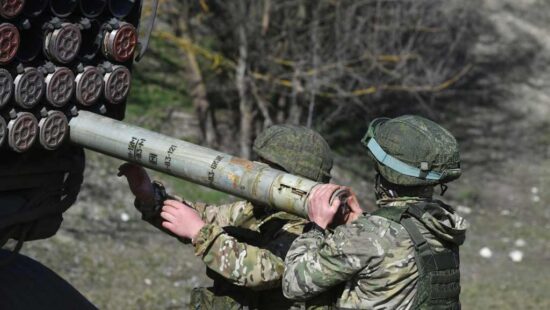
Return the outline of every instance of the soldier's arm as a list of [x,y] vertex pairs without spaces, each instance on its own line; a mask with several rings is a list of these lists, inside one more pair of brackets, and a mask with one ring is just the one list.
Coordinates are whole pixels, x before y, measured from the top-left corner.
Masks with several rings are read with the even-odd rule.
[[221,205],[212,205],[201,203],[195,203],[185,202],[197,211],[199,215],[205,223],[217,225],[222,227],[229,226],[238,226],[246,225],[253,217],[253,206],[251,203],[244,201],[237,201],[239,202]]
[[283,259],[270,251],[239,241],[224,231],[224,229],[217,225],[207,224],[200,230],[198,235],[194,241],[196,255],[202,258],[203,262],[211,269],[216,272],[235,285],[247,287],[256,290],[268,289],[280,286],[284,268],[284,264]]
[[299,236],[292,245],[285,259],[285,268],[282,285],[284,294],[288,299],[303,300],[308,299],[350,279],[365,267],[374,265],[381,260],[384,251],[376,239],[375,227],[366,227],[361,223],[354,222],[348,225],[340,226],[331,234],[326,235],[317,230],[312,230]]

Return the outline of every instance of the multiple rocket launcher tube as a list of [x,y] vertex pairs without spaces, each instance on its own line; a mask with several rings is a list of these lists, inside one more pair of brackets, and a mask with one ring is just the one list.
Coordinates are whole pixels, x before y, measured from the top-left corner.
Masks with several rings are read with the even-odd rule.
[[230,155],[166,136],[86,111],[82,111],[70,121],[70,138],[71,142],[95,151],[159,171],[258,203],[307,218],[307,198],[313,187],[320,183],[270,168],[268,165],[239,158]]
[[22,14],[29,17],[35,17],[40,15],[46,10],[50,9],[53,14],[59,17],[64,18],[69,16],[77,10],[81,11],[82,15],[89,18],[96,18],[108,10],[111,15],[121,19],[127,16],[131,11],[136,3],[136,0],[2,0],[0,3],[0,16],[6,19],[13,19]]
[[124,20],[126,16],[138,8],[140,1],[132,0],[0,0],[0,147],[7,145],[13,151],[21,153],[31,150],[38,140],[44,149],[55,150],[61,146],[68,134],[68,117],[75,115],[78,109],[88,109],[106,112],[108,105],[124,104],[129,93],[131,81],[130,67],[138,44],[138,35],[135,25]]

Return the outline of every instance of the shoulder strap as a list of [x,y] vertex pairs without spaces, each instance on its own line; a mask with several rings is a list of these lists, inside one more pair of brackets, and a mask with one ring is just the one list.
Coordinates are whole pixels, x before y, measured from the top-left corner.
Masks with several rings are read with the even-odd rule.
[[422,215],[426,212],[425,210],[426,202],[421,202],[421,203],[410,205],[400,222],[402,226],[406,229],[414,244],[415,248],[422,260],[422,264],[425,271],[430,271],[443,270],[452,268],[457,265],[453,252],[447,251],[440,253],[435,253],[414,222],[413,217],[420,221],[422,219]]
[[406,208],[392,207],[382,207],[377,210],[370,215],[374,215],[379,216],[398,223],[400,222],[403,215],[407,210]]
[[405,228],[412,240],[416,251],[420,254],[419,257],[423,259],[422,266],[426,271],[430,271],[437,270],[437,264],[431,248],[427,241],[422,234],[416,225],[410,217],[406,217],[401,220],[401,225]]

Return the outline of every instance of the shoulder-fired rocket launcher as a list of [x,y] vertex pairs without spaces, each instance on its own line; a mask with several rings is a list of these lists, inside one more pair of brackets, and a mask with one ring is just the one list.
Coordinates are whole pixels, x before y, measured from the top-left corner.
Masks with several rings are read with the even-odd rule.
[[[89,149],[181,178],[199,184],[258,203],[307,218],[307,197],[311,190],[319,183],[274,169],[265,164],[251,161],[173,138],[141,128],[85,111],[81,111],[78,116],[73,118],[70,122],[70,138],[71,142]],[[344,193],[337,193],[338,197]]]

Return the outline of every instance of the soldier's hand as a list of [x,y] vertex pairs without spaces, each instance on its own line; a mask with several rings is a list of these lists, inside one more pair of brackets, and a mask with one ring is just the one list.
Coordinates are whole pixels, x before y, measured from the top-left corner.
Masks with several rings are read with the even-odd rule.
[[325,184],[314,187],[308,199],[308,216],[310,220],[314,222],[319,226],[325,229],[330,224],[331,224],[339,208],[341,202],[339,198],[335,198],[330,205],[330,201],[334,192],[344,187],[334,184]]
[[363,211],[359,203],[355,194],[350,189],[350,195],[347,199],[347,205],[349,206],[350,210],[345,220],[346,225],[347,224],[352,222],[359,218],[363,213]]
[[205,224],[204,222],[195,210],[183,203],[175,200],[165,200],[161,215],[164,220],[162,226],[174,234],[182,238],[194,240],[200,230]]
[[154,204],[154,190],[149,177],[145,169],[139,166],[129,163],[125,163],[119,167],[119,171],[118,176],[124,176],[128,179],[129,186],[132,192],[140,202]]

